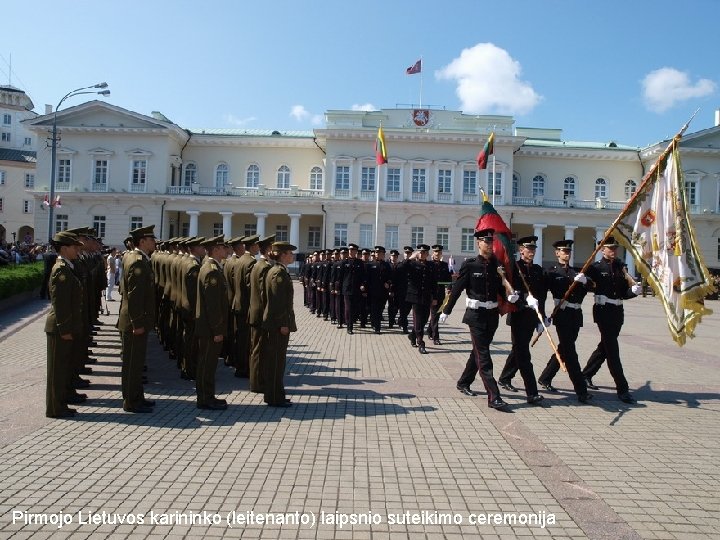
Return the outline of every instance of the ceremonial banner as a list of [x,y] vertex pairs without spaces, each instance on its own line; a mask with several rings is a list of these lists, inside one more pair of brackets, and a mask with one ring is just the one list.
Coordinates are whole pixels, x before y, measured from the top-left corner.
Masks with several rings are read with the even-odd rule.
[[486,169],[488,160],[490,155],[494,154],[494,132],[492,132],[483,148],[478,155],[477,160],[478,166],[480,170]]
[[665,154],[654,171],[653,176],[643,183],[616,225],[617,239],[634,258],[637,268],[660,299],[667,315],[669,328],[674,340],[682,347],[688,337],[694,337],[694,328],[701,322],[702,316],[713,313],[703,305],[703,298],[714,289],[712,277],[704,265],[687,209],[686,193],[679,156],[678,146],[680,138],[676,137],[672,144],[672,151]]
[[[515,260],[515,253],[514,246],[512,242],[512,233],[494,207],[488,199],[484,191],[482,193],[483,199],[478,220],[475,227],[475,231],[491,228],[494,229],[493,249],[493,253],[505,270],[506,276],[510,277]],[[498,300],[498,311],[502,315],[515,310],[514,305],[500,298]]]
[[379,165],[385,164],[388,162],[387,155],[387,150],[385,140],[384,133],[381,125],[378,130],[375,147],[376,155],[376,163]]
[[407,75],[411,75],[419,73],[421,73],[422,69],[422,59],[419,59],[411,66],[406,69],[406,73]]

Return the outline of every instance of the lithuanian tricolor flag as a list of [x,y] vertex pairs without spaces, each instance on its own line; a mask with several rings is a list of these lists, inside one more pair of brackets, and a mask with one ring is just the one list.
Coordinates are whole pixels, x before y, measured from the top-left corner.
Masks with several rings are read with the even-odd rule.
[[378,131],[375,147],[376,155],[376,161],[378,165],[386,164],[388,161],[386,144],[383,130],[381,125]]
[[477,160],[479,169],[486,169],[488,160],[490,155],[494,154],[494,132],[492,132],[483,148],[478,155]]

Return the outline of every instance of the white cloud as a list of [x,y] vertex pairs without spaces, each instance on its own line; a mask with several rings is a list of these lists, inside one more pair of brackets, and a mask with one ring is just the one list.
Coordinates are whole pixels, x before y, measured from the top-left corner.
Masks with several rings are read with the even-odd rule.
[[291,109],[290,116],[294,117],[297,121],[302,121],[310,117],[310,112],[302,105],[294,105]]
[[226,123],[237,126],[242,127],[256,120],[256,117],[238,118],[231,113],[225,115],[224,119]]
[[356,111],[374,111],[379,110],[371,103],[367,103],[363,104],[353,104],[351,108],[351,110]]
[[475,113],[522,114],[530,112],[542,98],[529,83],[520,79],[521,67],[507,52],[491,43],[480,43],[470,48],[464,49],[458,57],[454,59],[446,66],[435,73],[437,79],[455,80],[457,84],[456,92],[461,102],[461,107],[464,112]]
[[643,93],[646,107],[650,110],[659,113],[666,111],[679,102],[694,98],[707,96],[716,90],[716,83],[708,79],[700,79],[693,85],[687,73],[668,67],[664,67],[648,73],[642,81]]
[[320,114],[315,114],[317,115],[313,115],[311,121],[312,125],[317,126],[321,125],[324,121],[324,115]]

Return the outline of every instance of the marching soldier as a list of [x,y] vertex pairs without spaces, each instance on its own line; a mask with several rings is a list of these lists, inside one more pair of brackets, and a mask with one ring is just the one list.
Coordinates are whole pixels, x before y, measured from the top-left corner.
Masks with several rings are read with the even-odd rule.
[[342,273],[344,264],[347,260],[349,251],[347,247],[341,247],[339,250],[339,257],[334,265],[331,279],[332,287],[332,294],[334,295],[336,320],[338,329],[342,329],[345,321],[345,300],[342,291]]
[[406,300],[412,305],[413,321],[413,328],[408,336],[413,347],[418,347],[420,354],[427,354],[424,339],[424,328],[428,320],[431,307],[441,302],[437,294],[437,274],[436,267],[427,260],[430,247],[426,244],[421,244],[416,247],[418,251],[412,254],[407,262],[408,282]]
[[233,304],[233,310],[235,317],[234,327],[236,344],[235,345],[235,352],[238,363],[238,367],[235,372],[235,376],[246,378],[250,376],[250,328],[248,324],[248,314],[250,302],[250,278],[252,269],[257,261],[255,257],[259,251],[258,242],[259,238],[256,234],[242,238],[244,252],[236,264],[233,275],[235,292]]
[[275,263],[267,272],[265,279],[265,289],[266,305],[263,313],[262,328],[266,342],[265,361],[263,365],[264,371],[264,400],[270,407],[287,407],[291,405],[290,400],[286,398],[284,384],[285,364],[290,332],[297,331],[293,306],[293,289],[292,280],[287,270],[287,265],[294,261],[293,250],[298,249],[287,242],[275,242],[272,246]]
[[408,334],[408,328],[409,324],[408,317],[412,309],[412,304],[407,301],[408,277],[408,262],[414,251],[411,246],[404,246],[404,259],[398,264],[396,268],[394,284],[395,296],[398,297],[399,311],[398,326],[401,327],[404,334]]
[[74,342],[82,341],[84,326],[82,318],[83,311],[82,306],[83,295],[80,281],[74,272],[73,262],[78,258],[78,247],[82,244],[74,233],[60,232],[55,235],[51,243],[57,254],[57,259],[51,270],[49,280],[50,310],[46,320],[45,329],[47,340],[47,369],[46,416],[52,418],[61,418],[73,416],[77,411],[67,406],[72,379],[75,369]]
[[[602,246],[602,259],[593,263],[587,270],[587,277],[594,282],[595,304],[593,308],[593,318],[600,332],[601,340],[597,347],[590,357],[582,373],[589,389],[598,389],[591,381],[606,359],[611,375],[615,382],[618,398],[625,403],[634,404],[637,400],[629,393],[629,386],[624,374],[620,357],[618,339],[624,320],[623,300],[634,298],[642,292],[642,287],[629,277],[622,262],[616,258],[618,245],[613,236],[609,236]],[[583,282],[584,274],[578,274],[578,281]]]
[[122,384],[123,408],[126,412],[147,413],[152,411],[153,401],[145,399],[143,391],[142,374],[146,356],[148,334],[153,327],[155,320],[155,304],[153,292],[154,282],[150,260],[150,255],[155,249],[154,225],[131,230],[135,249],[124,260],[122,298],[118,321],[118,328],[121,334],[122,350]]
[[374,252],[376,257],[374,261],[368,263],[366,267],[367,281],[367,292],[370,305],[370,321],[375,334],[381,334],[381,318],[392,284],[392,270],[389,263],[385,259],[386,249],[382,246],[374,246]]
[[388,326],[391,330],[396,323],[396,319],[399,309],[399,304],[401,300],[397,292],[397,278],[399,262],[399,251],[394,249],[390,250],[390,259],[389,263],[391,272],[391,286],[388,295]]
[[[576,270],[569,265],[572,248],[573,240],[563,239],[553,243],[558,263],[549,268],[546,274],[548,288],[552,295],[556,306],[563,303],[555,313],[552,321],[555,326],[559,340],[557,348],[565,364],[579,401],[584,404],[593,396],[587,392],[586,382],[582,374],[575,345],[580,329],[583,325],[582,302],[587,292],[585,284],[578,284],[566,301],[562,302],[563,297],[578,274]],[[553,393],[558,391],[551,384],[561,365],[554,353],[538,379],[539,386]],[[577,281],[584,281],[581,276]]]
[[444,246],[437,244],[432,246],[433,253],[431,261],[436,267],[437,277],[438,281],[436,295],[440,300],[430,308],[430,320],[428,326],[428,337],[433,340],[433,344],[440,345],[439,324],[440,305],[442,301],[451,290],[452,278],[447,262],[442,260]]
[[520,249],[520,260],[516,261],[509,281],[515,289],[520,292],[521,297],[517,304],[518,310],[508,314],[506,322],[511,328],[512,347],[498,382],[505,389],[514,390],[510,382],[513,374],[519,370],[523,379],[528,403],[537,405],[545,398],[539,395],[531,361],[530,343],[535,330],[542,332],[544,327],[538,320],[538,312],[545,318],[544,305],[547,294],[546,284],[543,268],[533,262],[537,246],[537,236],[529,236],[518,239],[518,245]]
[[349,257],[341,265],[339,277],[341,282],[341,293],[344,298],[344,316],[347,327],[347,334],[354,334],[353,326],[357,318],[359,305],[362,298],[361,293],[361,287],[365,280],[364,269],[364,265],[357,257],[359,247],[351,242],[348,246]]
[[274,263],[272,256],[272,245],[275,240],[275,234],[259,239],[258,246],[260,257],[252,267],[249,277],[250,296],[247,323],[250,327],[250,355],[249,359],[250,383],[250,391],[256,393],[264,393],[264,382],[263,378],[264,368],[264,334],[262,330],[262,325],[266,302],[265,289],[265,277],[270,268]]
[[478,252],[478,256],[465,260],[460,269],[459,276],[453,285],[448,301],[439,317],[439,322],[444,323],[462,293],[466,292],[466,310],[462,321],[469,326],[472,343],[472,349],[464,371],[457,383],[457,389],[464,394],[470,396],[477,395],[470,388],[478,371],[488,396],[488,407],[496,409],[504,409],[508,404],[502,400],[493,372],[493,367],[490,352],[490,346],[499,323],[498,297],[506,298],[511,304],[519,298],[510,288],[503,289],[503,283],[498,271],[499,262],[493,254],[493,228],[475,231]]
[[370,314],[370,309],[369,286],[367,282],[367,275],[368,265],[372,262],[371,255],[371,251],[367,248],[363,248],[360,252],[360,260],[363,265],[363,270],[365,275],[365,279],[361,285],[361,293],[358,306],[358,316],[361,328],[365,328],[367,325],[367,321]]
[[207,250],[207,256],[198,273],[198,284],[195,317],[195,334],[198,339],[198,348],[199,352],[196,377],[197,405],[198,409],[222,410],[227,408],[227,401],[215,397],[215,380],[218,360],[227,331],[229,304],[225,279],[221,263],[226,253],[224,239],[222,235],[204,241],[200,244]]

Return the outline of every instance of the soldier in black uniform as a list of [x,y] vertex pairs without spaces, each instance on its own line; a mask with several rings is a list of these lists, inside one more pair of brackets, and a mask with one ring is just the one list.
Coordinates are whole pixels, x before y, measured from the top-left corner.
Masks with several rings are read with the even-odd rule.
[[609,236],[602,247],[602,259],[593,263],[587,270],[587,277],[594,282],[595,304],[593,308],[593,318],[601,334],[601,340],[596,349],[591,355],[582,373],[586,380],[588,388],[596,389],[591,380],[607,358],[608,367],[616,385],[617,394],[620,400],[629,404],[637,403],[629,392],[629,386],[624,374],[620,357],[618,339],[624,320],[623,300],[633,298],[642,292],[640,284],[632,284],[622,262],[616,259],[617,244],[613,236]]
[[408,271],[408,261],[414,250],[411,246],[404,246],[404,259],[396,266],[396,271],[394,284],[395,294],[398,298],[399,310],[398,326],[400,326],[404,334],[408,334],[408,316],[412,308],[412,304],[407,301]]
[[359,305],[362,298],[361,293],[361,287],[365,281],[365,271],[363,263],[357,257],[359,247],[355,244],[348,244],[349,257],[343,261],[340,270],[341,292],[344,298],[344,315],[348,334],[354,334],[353,326],[358,314]]
[[388,319],[389,317],[388,327],[393,328],[396,323],[396,319],[399,309],[399,305],[400,299],[396,293],[397,289],[396,278],[399,272],[398,268],[400,263],[398,250],[392,249],[394,250],[390,250],[390,259],[389,263],[391,272],[391,285],[388,297]]
[[504,388],[514,390],[509,381],[518,369],[523,379],[528,403],[533,404],[541,403],[543,396],[539,395],[531,361],[530,342],[536,329],[540,333],[543,327],[538,318],[537,311],[545,318],[544,305],[547,294],[545,278],[542,267],[532,262],[537,248],[537,236],[529,236],[518,239],[521,257],[514,265],[512,274],[509,280],[514,289],[520,292],[521,297],[517,304],[518,310],[508,314],[506,322],[511,328],[512,348],[499,379],[499,384]]
[[328,255],[326,250],[319,250],[319,261],[316,279],[316,295],[317,299],[316,304],[316,318],[327,318],[326,299],[329,294],[326,285],[328,279],[329,267]]
[[333,271],[331,279],[331,285],[332,287],[331,294],[334,295],[336,320],[338,329],[342,329],[345,321],[345,310],[344,297],[342,293],[342,270],[346,260],[347,260],[349,251],[347,247],[341,247],[339,250],[339,257],[333,267]]
[[477,230],[474,235],[477,240],[478,257],[467,258],[460,268],[459,276],[453,285],[448,301],[439,317],[439,322],[444,323],[462,293],[466,291],[466,310],[462,321],[469,326],[472,343],[472,349],[464,371],[457,383],[457,389],[464,394],[470,396],[477,395],[470,388],[478,371],[486,389],[489,408],[502,409],[508,405],[501,398],[497,383],[493,376],[493,367],[490,352],[490,345],[499,324],[498,301],[499,295],[511,302],[517,301],[518,295],[511,290],[503,289],[503,283],[497,271],[499,263],[493,252],[493,229]]
[[[559,340],[557,348],[565,364],[579,401],[585,403],[593,397],[587,391],[587,385],[581,372],[575,343],[583,323],[582,302],[587,293],[586,284],[587,280],[580,276],[579,281],[568,298],[555,313],[552,321],[555,325]],[[554,299],[555,307],[560,304],[565,294],[578,275],[577,271],[569,265],[572,248],[573,240],[563,239],[553,243],[558,262],[547,270],[546,274],[547,286]],[[539,386],[553,393],[558,391],[552,386],[552,381],[561,366],[554,353],[538,379]]]
[[382,246],[374,246],[375,260],[366,264],[367,284],[367,292],[370,305],[370,322],[375,334],[381,334],[381,319],[384,308],[387,301],[389,292],[392,285],[391,275],[392,271],[390,265],[385,259],[386,249]]
[[320,268],[320,264],[319,251],[313,252],[308,274],[309,282],[309,305],[311,314],[315,314],[318,306],[317,282],[319,282],[318,276]]
[[[446,295],[450,293],[452,282],[452,277],[448,267],[448,263],[442,260],[444,246],[437,244],[432,246],[433,253],[431,263],[436,266],[437,276],[438,281],[436,294],[438,298],[444,299]],[[430,308],[430,318],[428,326],[428,337],[433,340],[433,344],[440,345],[439,324],[440,307],[443,300],[441,300]]]
[[406,299],[412,306],[413,320],[413,328],[408,337],[413,347],[417,346],[421,354],[427,354],[424,339],[424,329],[429,317],[431,306],[438,304],[443,300],[437,296],[437,274],[436,267],[428,259],[430,247],[426,244],[417,245],[417,251],[410,256],[407,262],[408,285]]
[[[361,285],[361,294],[358,309],[358,316],[361,328],[365,328],[367,325],[368,318],[370,314],[370,309],[369,286],[366,280]],[[363,265],[363,270],[367,280],[367,275],[368,265],[372,262],[371,257],[371,250],[368,248],[364,248],[360,250],[360,260]]]

